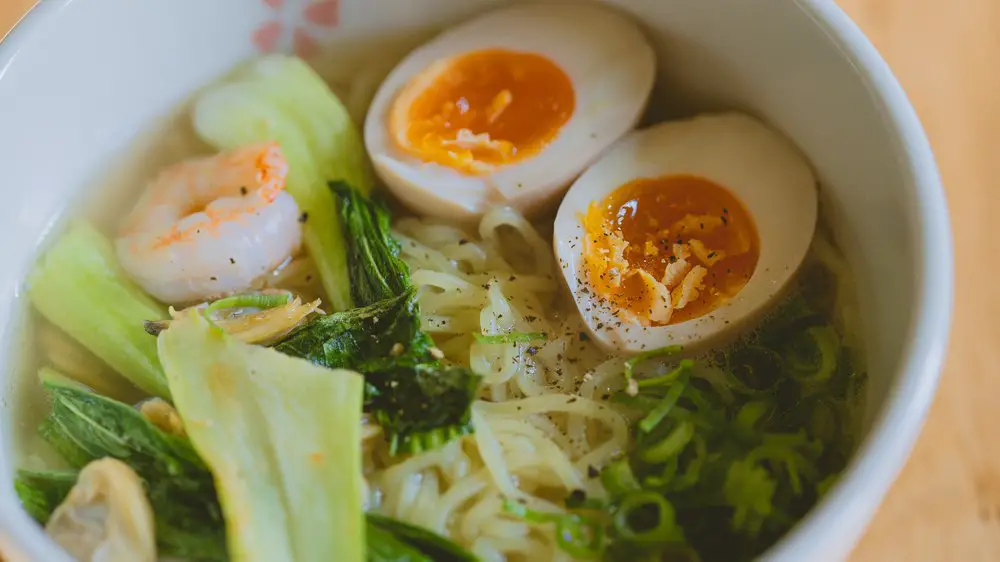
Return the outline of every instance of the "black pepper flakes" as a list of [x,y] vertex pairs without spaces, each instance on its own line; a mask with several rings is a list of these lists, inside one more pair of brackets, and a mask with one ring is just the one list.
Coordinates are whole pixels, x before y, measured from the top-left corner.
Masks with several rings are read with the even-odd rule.
[[240,193],[242,196],[246,196],[248,194],[248,190],[245,186],[241,186],[239,189]]
[[303,223],[307,222],[308,218],[308,212],[302,212],[298,219],[299,223]]
[[585,332],[581,331],[578,333],[578,337],[580,341],[589,341],[590,339],[589,335]]

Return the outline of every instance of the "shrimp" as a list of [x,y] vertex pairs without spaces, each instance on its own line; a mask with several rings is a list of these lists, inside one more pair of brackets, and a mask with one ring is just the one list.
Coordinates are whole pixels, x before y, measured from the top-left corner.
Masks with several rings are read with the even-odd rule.
[[164,170],[152,181],[121,227],[116,247],[121,266],[145,291],[169,305],[197,302],[249,289],[257,279],[273,270],[300,249],[302,234],[299,208],[291,196],[284,191],[288,165],[278,145],[274,142],[252,145],[206,158],[185,161]]

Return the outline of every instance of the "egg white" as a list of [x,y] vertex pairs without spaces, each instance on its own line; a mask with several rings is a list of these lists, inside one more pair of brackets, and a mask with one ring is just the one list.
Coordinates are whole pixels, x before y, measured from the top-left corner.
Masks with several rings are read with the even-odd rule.
[[[445,32],[408,55],[387,77],[373,99],[365,124],[365,143],[379,177],[402,202],[419,213],[461,220],[475,220],[491,207],[507,204],[527,214],[536,211],[564,191],[573,179],[620,137],[633,128],[644,111],[655,77],[655,54],[636,24],[608,8],[590,4],[541,5],[518,5],[488,13]],[[399,148],[389,129],[389,116],[396,97],[412,78],[439,60],[470,52],[495,48],[540,54],[559,66],[572,82],[575,94],[575,111],[551,142],[535,154],[481,175],[468,175],[446,166],[426,162]]]
[[[560,206],[554,225],[554,246],[565,279],[580,312],[594,339],[607,349],[633,353],[670,345],[680,345],[693,352],[724,342],[756,320],[777,300],[805,257],[814,234],[818,211],[816,178],[807,160],[789,140],[750,116],[734,113],[704,115],[657,125],[630,133],[589,169],[570,188]],[[593,201],[600,201],[617,188],[635,179],[672,175],[695,175],[724,187],[740,200],[756,224],[760,242],[759,260],[753,275],[741,291],[728,302],[702,316],[682,323],[656,327],[623,322],[604,306],[595,306],[589,291],[580,291],[586,286],[586,273],[582,268],[585,231],[579,219]]]

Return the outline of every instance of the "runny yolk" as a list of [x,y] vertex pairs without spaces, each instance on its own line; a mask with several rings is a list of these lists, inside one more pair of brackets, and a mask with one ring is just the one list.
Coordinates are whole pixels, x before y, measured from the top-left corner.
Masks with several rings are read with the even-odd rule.
[[497,49],[472,52],[437,62],[411,80],[394,102],[390,115],[390,131],[400,147],[426,162],[433,162],[471,174],[485,173],[495,166],[512,163],[538,152],[554,139],[574,113],[575,95],[572,83],[566,73],[552,61],[538,54]]
[[679,175],[634,180],[618,188],[601,201],[592,203],[582,219],[585,231],[584,266],[588,287],[599,305],[609,307],[624,321],[636,321],[647,326],[675,324],[705,315],[735,296],[748,282],[756,267],[760,251],[759,237],[752,218],[737,198],[726,189],[701,177]]

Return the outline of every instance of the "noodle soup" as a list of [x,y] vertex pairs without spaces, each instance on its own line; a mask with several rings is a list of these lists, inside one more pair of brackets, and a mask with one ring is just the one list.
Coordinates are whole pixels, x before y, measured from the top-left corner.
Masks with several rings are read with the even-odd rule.
[[[716,293],[709,276],[727,271],[723,252],[736,255],[739,241],[706,248],[705,212],[681,208],[674,224],[654,225],[662,246],[625,239],[618,217],[600,235],[622,237],[619,260],[596,274],[617,276],[609,291],[643,281],[630,300],[594,296],[601,285],[584,283],[586,259],[616,252],[614,243],[569,265],[557,248],[587,244],[559,231],[564,207],[573,197],[597,204],[604,199],[587,188],[597,170],[664,111],[647,105],[653,70],[652,51],[634,23],[598,8],[560,19],[561,44],[539,39],[524,46],[562,71],[575,97],[559,106],[570,115],[549,133],[504,129],[504,114],[541,95],[519,80],[549,80],[550,67],[503,52],[482,53],[479,34],[520,24],[525,34],[561,15],[558,9],[511,8],[456,27],[391,64],[373,64],[326,82],[300,59],[274,55],[250,62],[201,92],[135,146],[145,162],[100,183],[127,206],[88,210],[58,231],[27,282],[37,319],[39,385],[47,398],[36,465],[26,464],[15,482],[24,506],[54,540],[79,559],[152,560],[158,555],[194,560],[347,560],[738,560],[754,558],[780,538],[833,485],[855,448],[866,381],[852,275],[822,221],[785,232],[772,226],[789,211],[726,182],[731,170],[690,165],[746,206],[756,224],[761,264],[730,294]],[[607,57],[601,46],[572,47],[597,29],[621,38],[638,60],[599,80],[583,70]],[[436,88],[443,75],[460,96],[438,114],[395,107],[406,88]],[[461,56],[487,57],[512,80],[467,95]],[[733,152],[760,166],[740,173],[785,179],[786,153],[757,150],[770,136]],[[423,141],[401,140],[386,115],[426,119]],[[565,108],[618,101],[614,113],[593,119]],[[753,275],[777,288],[728,317],[753,292]],[[609,321],[643,335],[640,340],[604,338]],[[434,129],[455,113],[487,115],[458,127]],[[718,316],[720,327],[702,343],[699,329]],[[717,229],[731,228],[729,210],[720,205]],[[685,156],[661,177],[687,173]],[[665,272],[679,262],[689,262],[672,283]],[[662,259],[655,276],[636,264]],[[600,174],[605,193],[624,184]],[[537,107],[515,116],[526,126]],[[790,180],[787,192],[798,198],[801,185]],[[610,308],[602,321],[590,307]],[[676,162],[659,151],[649,159]]]

